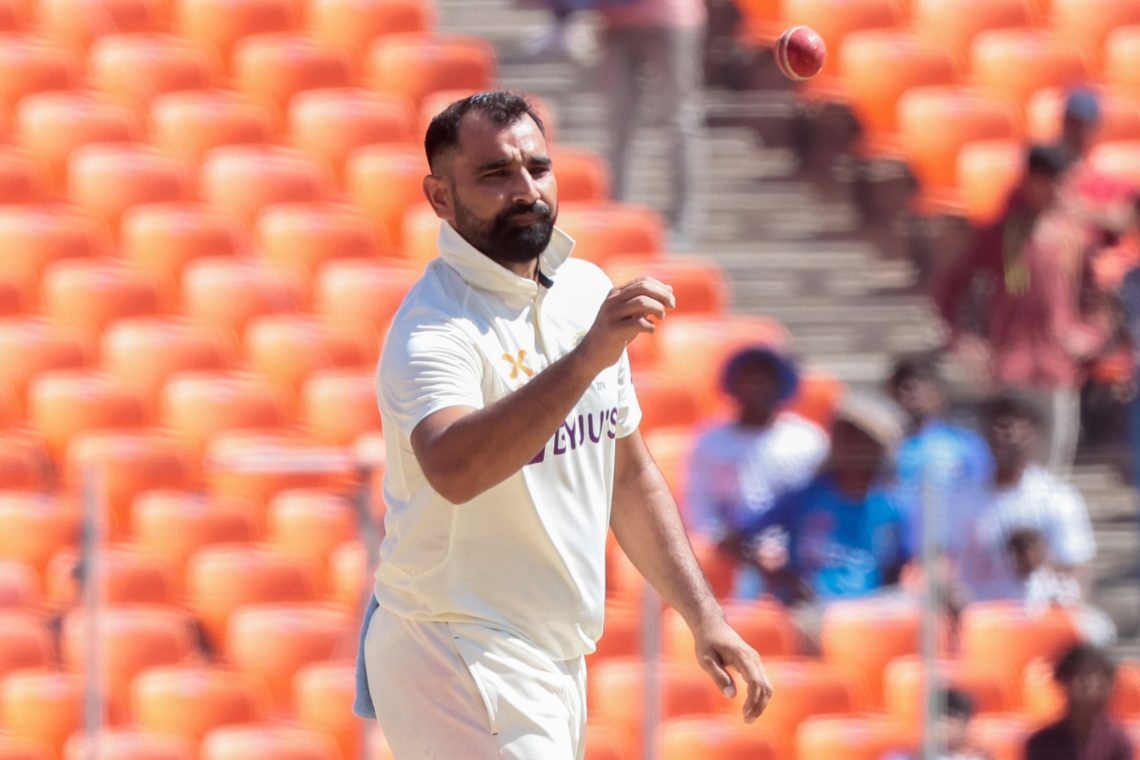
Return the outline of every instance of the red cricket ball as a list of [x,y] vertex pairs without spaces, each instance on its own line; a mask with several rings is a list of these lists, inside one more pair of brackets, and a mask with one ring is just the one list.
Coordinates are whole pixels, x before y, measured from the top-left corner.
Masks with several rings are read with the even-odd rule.
[[795,26],[784,31],[776,42],[774,50],[775,60],[780,71],[788,78],[797,81],[809,79],[817,74],[823,66],[826,58],[826,46],[821,36],[814,30],[806,26]]

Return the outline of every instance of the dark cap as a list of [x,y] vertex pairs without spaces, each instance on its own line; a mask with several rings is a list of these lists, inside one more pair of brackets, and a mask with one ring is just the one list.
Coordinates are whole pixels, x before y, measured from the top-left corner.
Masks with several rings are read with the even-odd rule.
[[752,346],[738,351],[729,357],[722,370],[721,379],[722,388],[727,392],[731,392],[732,379],[742,368],[755,364],[765,364],[775,369],[780,384],[779,401],[784,402],[791,400],[796,394],[799,388],[799,372],[792,360],[778,351],[768,346]]
[[1091,90],[1084,88],[1080,88],[1069,91],[1065,103],[1064,118],[1091,124],[1099,123],[1101,117],[1101,110],[1098,96]]
[[1065,154],[1060,150],[1054,147],[1042,145],[1033,145],[1028,151],[1026,157],[1026,168],[1029,174],[1038,175],[1055,178],[1061,175],[1065,170],[1069,163]]

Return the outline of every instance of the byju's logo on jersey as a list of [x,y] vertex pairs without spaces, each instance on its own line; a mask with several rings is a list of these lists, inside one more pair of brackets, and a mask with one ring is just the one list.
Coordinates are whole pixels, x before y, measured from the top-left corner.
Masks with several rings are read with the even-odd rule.
[[522,375],[529,379],[535,374],[533,369],[526,365],[526,351],[521,349],[517,351],[517,355],[513,356],[508,352],[504,352],[502,356],[503,360],[507,362],[510,368],[509,380],[517,380]]
[[[557,429],[550,446],[553,456],[560,456],[585,446],[599,444],[605,439],[612,440],[616,439],[619,416],[619,411],[617,407],[604,410],[577,415],[569,418]],[[538,464],[545,460],[548,446],[544,446],[528,464]]]

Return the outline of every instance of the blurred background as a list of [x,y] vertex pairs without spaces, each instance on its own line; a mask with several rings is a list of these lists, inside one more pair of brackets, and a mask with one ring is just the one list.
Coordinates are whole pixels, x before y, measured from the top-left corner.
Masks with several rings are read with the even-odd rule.
[[[1140,745],[1140,420],[1134,351],[1140,328],[1140,0],[0,0],[0,760],[388,760],[383,736],[351,714],[356,633],[383,532],[384,445],[372,376],[389,318],[434,251],[439,222],[422,199],[423,129],[448,102],[501,86],[527,93],[544,119],[559,182],[562,226],[579,242],[575,252],[621,281],[647,272],[675,286],[679,312],[630,347],[648,443],[676,494],[702,562],[733,623],[764,656],[778,696],[759,723],[746,727],[693,663],[690,636],[610,542],[606,633],[590,663],[588,760],[993,758],[1063,757],[1066,727],[1095,738],[1106,758]],[[796,85],[779,73],[771,49],[781,30],[802,23],[820,32],[829,51],[822,73]]]

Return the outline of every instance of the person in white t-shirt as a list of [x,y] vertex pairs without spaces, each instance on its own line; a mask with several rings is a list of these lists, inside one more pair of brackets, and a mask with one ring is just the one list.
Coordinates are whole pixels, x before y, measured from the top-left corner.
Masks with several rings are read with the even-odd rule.
[[624,347],[641,333],[650,332],[675,304],[670,287],[649,278],[614,287],[596,266],[569,258],[573,241],[554,226],[557,215],[556,181],[541,122],[524,98],[494,91],[455,102],[433,119],[424,141],[431,172],[424,180],[425,195],[441,220],[440,257],[432,261],[393,319],[379,367],[378,392],[387,449],[385,533],[373,600],[362,634],[357,713],[375,714],[397,759],[570,760],[584,756],[585,656],[602,633],[606,536],[611,527],[627,556],[692,628],[698,661],[728,698],[737,694],[731,668],[747,686],[742,713],[751,722],[763,711],[772,692],[758,655],[729,627],[693,555],[675,504],[637,429],[640,415]]
[[[828,436],[819,426],[791,412],[779,411],[798,392],[799,373],[791,360],[769,347],[757,346],[738,351],[726,363],[721,376],[722,387],[737,405],[737,417],[731,422],[715,424],[700,435],[690,459],[685,514],[690,531],[717,545],[726,556],[734,560],[739,556],[744,527],[766,512],[777,499],[808,484],[829,452]],[[737,571],[733,593],[737,598],[755,598],[763,587],[758,573],[751,566],[741,565]]]

